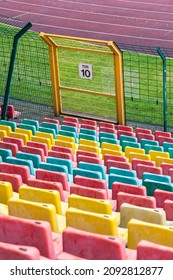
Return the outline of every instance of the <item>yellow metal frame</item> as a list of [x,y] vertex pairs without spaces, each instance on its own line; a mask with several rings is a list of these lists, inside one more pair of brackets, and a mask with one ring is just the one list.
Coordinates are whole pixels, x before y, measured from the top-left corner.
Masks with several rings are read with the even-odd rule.
[[[117,122],[118,124],[125,125],[126,122],[125,117],[124,91],[123,73],[122,60],[122,54],[120,50],[113,41],[96,40],[84,38],[58,35],[53,34],[49,34],[41,32],[40,37],[45,41],[48,46],[49,50],[50,66],[51,70],[52,88],[53,95],[54,113],[56,117],[62,113],[61,95],[60,92],[61,89],[81,92],[89,94],[95,94],[104,96],[108,96],[107,94],[103,93],[96,93],[92,91],[65,87],[60,87],[60,78],[58,58],[58,54],[57,49],[60,48],[64,48],[72,50],[78,50],[86,52],[94,52],[102,54],[108,54],[113,55],[114,59],[114,67],[115,89],[115,96],[109,95],[109,97],[116,98],[116,102]],[[100,44],[108,47],[111,52],[99,50],[88,50],[76,47],[66,46],[60,46],[53,40],[57,38],[62,39],[66,39],[91,43]]]

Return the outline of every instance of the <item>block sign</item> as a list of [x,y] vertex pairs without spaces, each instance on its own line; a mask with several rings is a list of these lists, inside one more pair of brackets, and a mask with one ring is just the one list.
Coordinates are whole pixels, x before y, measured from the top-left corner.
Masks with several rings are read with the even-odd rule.
[[80,78],[91,79],[93,78],[92,71],[92,65],[90,64],[86,64],[80,63],[79,66],[79,74]]

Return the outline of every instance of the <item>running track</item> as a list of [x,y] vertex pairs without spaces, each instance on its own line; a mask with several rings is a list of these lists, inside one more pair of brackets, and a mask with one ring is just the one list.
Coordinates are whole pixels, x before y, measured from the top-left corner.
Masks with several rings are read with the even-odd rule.
[[0,14],[32,22],[33,24],[32,30],[65,35],[98,39],[105,40],[112,40],[118,43],[122,43],[148,46],[173,47],[173,0],[151,0],[123,0],[36,0],[32,1],[22,0],[0,0]]

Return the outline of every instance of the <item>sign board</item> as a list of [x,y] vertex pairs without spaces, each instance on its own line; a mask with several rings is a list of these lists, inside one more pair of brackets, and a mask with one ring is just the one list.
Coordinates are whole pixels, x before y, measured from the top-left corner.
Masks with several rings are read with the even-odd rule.
[[79,66],[79,76],[80,78],[91,79],[89,80],[93,79],[92,70],[92,65],[90,64],[86,64],[80,63]]

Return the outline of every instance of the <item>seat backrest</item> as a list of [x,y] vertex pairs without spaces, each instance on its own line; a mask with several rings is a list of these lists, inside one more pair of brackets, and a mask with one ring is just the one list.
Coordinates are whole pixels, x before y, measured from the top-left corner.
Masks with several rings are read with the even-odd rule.
[[[172,227],[150,223],[135,219],[131,219],[128,224],[128,248],[130,249],[134,249],[136,250],[138,243],[142,240],[144,240],[156,243],[162,245],[170,247],[173,247],[173,232]],[[134,236],[134,231],[135,233],[135,239]]]
[[13,193],[12,184],[10,182],[0,181],[0,203],[7,205],[9,199],[13,197]]
[[62,184],[63,188],[63,190],[67,190],[67,192],[69,188],[68,186],[68,182],[67,177],[65,173],[57,172],[46,170],[40,169],[36,169],[35,174],[35,178],[40,180],[54,182],[58,182]]
[[17,199],[12,198],[8,200],[8,203],[9,215],[21,218],[24,218],[32,220],[37,220],[46,221],[50,223],[52,231],[58,233],[60,233],[60,229],[59,229],[55,206],[51,204],[41,203],[18,199]]
[[145,150],[141,148],[137,147],[133,147],[127,146],[125,148],[125,155],[128,159],[129,158],[129,154],[132,153],[134,153],[145,154]]
[[172,200],[166,199],[163,204],[163,209],[165,210],[166,214],[166,219],[169,221],[173,221],[173,201]]
[[117,145],[119,144],[119,141],[116,139],[105,137],[100,137],[99,142],[100,142],[100,146],[102,146],[103,143],[107,143]]
[[0,260],[15,260],[40,260],[41,257],[40,254],[39,250],[35,247],[27,246],[23,246],[15,245],[10,243],[6,243],[0,242]]
[[98,165],[102,164],[101,158],[100,160],[97,156],[97,158],[88,156],[80,155],[78,155],[77,158],[77,163],[82,162],[90,163],[95,164],[100,164]]
[[46,144],[48,150],[51,150],[51,144],[52,146],[51,141],[49,138],[44,137],[40,137],[37,135],[33,135],[31,141],[32,142],[36,142]]
[[72,161],[73,159],[72,155],[69,153],[61,152],[50,150],[48,152],[48,157],[52,157],[57,158],[67,159]]
[[71,207],[86,211],[88,211],[102,214],[106,214],[110,215],[112,214],[112,210],[111,205],[109,200],[103,200],[91,198],[80,196],[75,194],[71,194],[68,198],[68,206]]
[[42,127],[54,129],[56,135],[57,134],[58,134],[59,129],[59,125],[58,124],[49,122],[43,121],[41,125]]
[[0,172],[4,173],[15,174],[19,174],[22,178],[23,183],[27,183],[27,181],[30,176],[30,170],[28,166],[22,166],[15,164],[5,163],[1,162],[3,163],[0,163]]
[[0,215],[0,242],[10,243],[12,244],[30,246],[34,246],[40,251],[41,255],[51,259],[55,259],[56,256],[55,253],[52,236],[51,227],[49,223],[45,221],[33,220],[4,215]]
[[45,138],[50,140],[52,146],[53,144],[54,146],[54,140],[55,142],[53,135],[50,133],[39,131],[37,129],[35,136],[42,138]]
[[12,153],[11,149],[1,148],[0,149],[0,156],[2,159],[2,161],[6,162],[6,158],[9,157],[13,156],[12,155]]
[[153,141],[155,140],[155,136],[151,134],[142,133],[138,133],[137,138],[140,143],[142,140],[147,139]]
[[161,151],[157,151],[151,150],[149,152],[150,157],[151,155],[151,160],[154,161],[156,161],[156,159],[158,156],[161,157],[169,158],[170,156],[168,152]]
[[142,179],[142,176],[144,172],[152,173],[155,174],[162,175],[162,168],[160,167],[151,166],[140,164],[138,164],[136,168],[136,173],[138,178],[141,179]]
[[148,197],[149,196],[153,196],[156,189],[163,190],[171,192],[173,192],[173,187],[171,183],[164,182],[152,180],[151,179],[148,179],[144,180],[143,184],[146,188]]
[[143,154],[135,152],[130,152],[129,154],[129,158],[128,158],[130,163],[131,161],[132,163],[133,159],[138,159],[142,160],[151,161],[151,156],[147,154]]
[[36,202],[44,203],[48,204],[52,204],[55,206],[57,214],[62,214],[62,209],[60,199],[60,195],[58,191],[54,190],[50,190],[42,189],[34,187],[33,189],[33,187],[22,185],[19,189],[19,198],[25,200]]
[[66,166],[68,171],[68,174],[72,174],[73,169],[72,162],[72,161],[68,159],[58,158],[53,157],[49,156],[46,158],[46,162],[49,163],[50,163],[62,166]]
[[102,173],[98,171],[93,171],[81,168],[73,168],[73,182],[75,177],[75,176],[79,175],[80,176],[91,178],[100,179],[102,179]]
[[126,147],[131,147],[137,149],[141,149],[141,144],[137,142],[127,141],[123,140],[121,145],[122,147],[122,151],[126,151],[126,156],[127,154]]
[[16,138],[9,136],[11,137],[5,136],[7,137],[4,137],[3,141],[6,143],[12,143],[13,145],[13,143],[17,145],[18,146],[18,150],[22,150],[20,149],[24,146],[24,142],[23,139]]
[[155,162],[154,161],[144,160],[136,158],[133,158],[131,164],[132,162],[132,169],[135,170],[136,170],[136,169],[139,163],[140,164],[148,166],[153,166],[154,167],[155,166]]
[[140,206],[141,207],[152,208],[156,208],[156,201],[155,197],[151,197],[139,195],[136,195],[122,192],[118,192],[117,197],[117,207],[116,211],[119,212],[120,212],[120,209],[123,203],[128,203],[132,205]]
[[40,155],[37,154],[27,153],[19,151],[16,156],[18,159],[24,159],[32,161],[34,168],[38,168],[40,163],[41,163],[41,159]]
[[109,170],[109,174],[116,174],[118,175],[131,177],[136,178],[136,171],[134,170],[129,170],[116,167],[110,167]]
[[137,260],[172,260],[173,258],[173,248],[166,246],[161,245],[156,243],[144,240],[142,240],[138,243],[137,248]]
[[22,123],[18,125],[19,128],[32,131],[32,134],[35,135],[36,131],[36,127],[33,125],[31,125]]
[[0,148],[6,149],[10,149],[12,153],[12,156],[16,156],[16,154],[18,151],[18,145],[14,143],[9,143],[2,141],[0,141]]
[[33,135],[31,130],[21,128],[17,127],[16,127],[14,132],[16,133],[20,133],[25,134],[28,136],[28,140],[31,140],[32,136]]
[[59,182],[54,182],[43,180],[41,180],[33,178],[29,178],[27,182],[27,185],[31,187],[35,187],[37,188],[50,190],[54,190],[58,191],[60,195],[61,201],[65,201],[65,200],[62,184]]
[[81,210],[74,208],[71,207],[67,209],[66,214],[66,226],[74,227],[74,228],[94,233],[116,236],[118,235],[118,231],[116,222],[114,217],[111,215],[100,214],[87,211]]
[[10,137],[21,139],[23,140],[24,145],[27,145],[27,141],[30,140],[27,134],[23,134],[22,132],[17,132],[13,131],[10,133]]
[[166,199],[171,200],[173,201],[173,192],[163,190],[159,189],[155,189],[154,194],[154,196],[156,200],[156,206],[160,208],[163,208],[164,204],[164,202]]
[[126,254],[125,243],[123,239],[122,238],[104,235],[93,233],[88,232],[77,229],[70,227],[68,227],[64,230],[62,238],[63,242],[63,251],[73,254],[85,259],[92,260],[122,260],[127,258]]
[[115,181],[112,185],[112,199],[115,200],[117,199],[117,195],[120,191],[121,192],[127,193],[135,195],[146,196],[146,188],[143,186],[137,186],[129,184],[122,183],[116,182]]
[[109,169],[112,167],[123,169],[132,170],[132,168],[131,163],[118,161],[110,160],[108,160],[106,165],[107,169],[107,173],[109,173]]
[[32,161],[27,159],[22,159],[15,157],[10,156],[6,158],[6,163],[17,165],[21,166],[25,166],[29,167],[29,170],[31,175],[35,175],[34,166]]
[[70,187],[70,194],[75,194],[81,196],[93,198],[100,199],[108,199],[107,191],[103,189],[99,189],[83,186],[82,186],[75,184],[71,184]]
[[100,172],[102,176],[102,178],[100,179],[106,180],[106,176],[105,169],[104,165],[101,164],[97,164],[85,162],[79,162],[78,164],[78,168],[79,168],[92,171]]
[[137,177],[131,177],[123,175],[115,174],[109,174],[108,177],[108,188],[111,189],[112,189],[112,185],[114,182],[118,182],[127,184],[131,184],[134,185],[139,186],[139,181]]
[[[49,134],[53,136],[53,139],[56,139],[56,135],[57,135],[55,132],[54,128],[45,127],[39,126],[38,131],[41,132]],[[36,133],[37,135],[37,130]],[[54,143],[53,141],[52,144]]]
[[91,187],[89,188],[103,189],[107,191],[107,184],[105,180],[93,178],[90,178],[83,176],[76,175],[74,178],[74,183],[82,186]]
[[38,155],[40,159],[39,158],[39,162],[41,161],[45,162],[45,157],[44,150],[41,148],[29,146],[24,146],[21,148],[21,152],[34,155]]
[[43,150],[45,156],[49,155],[48,154],[48,148],[46,143],[32,141],[28,141],[27,143],[27,147],[29,147],[38,148]]
[[17,174],[1,173],[0,171],[0,181],[8,182],[11,183],[12,187],[12,189],[14,192],[18,192],[19,187],[23,184],[21,175]]
[[36,129],[37,130],[38,130],[39,124],[38,120],[28,119],[23,119],[22,123],[30,125],[34,125]]

